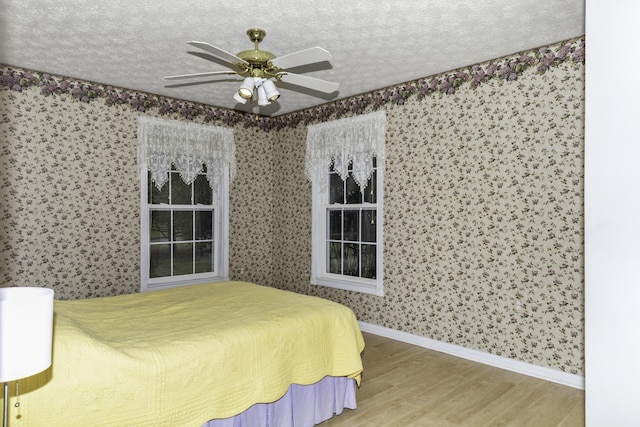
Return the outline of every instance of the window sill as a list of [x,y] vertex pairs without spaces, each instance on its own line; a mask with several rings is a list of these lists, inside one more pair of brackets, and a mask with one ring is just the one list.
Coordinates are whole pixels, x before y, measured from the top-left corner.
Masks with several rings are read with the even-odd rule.
[[322,286],[368,294],[374,295],[382,297],[384,294],[382,283],[375,280],[368,280],[367,282],[350,279],[322,277],[311,278],[311,285]]

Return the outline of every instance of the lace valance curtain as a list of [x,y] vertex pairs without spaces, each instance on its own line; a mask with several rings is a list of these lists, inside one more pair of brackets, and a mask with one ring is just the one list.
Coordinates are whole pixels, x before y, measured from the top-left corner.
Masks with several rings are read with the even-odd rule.
[[224,171],[225,166],[229,166],[229,180],[232,181],[235,176],[236,165],[235,160],[235,146],[233,129],[192,123],[141,116],[138,122],[138,166],[141,171],[144,166],[151,172],[151,177],[159,190],[167,180],[167,173],[173,164],[186,184],[191,184],[206,164],[206,176],[212,189],[216,190]]
[[329,167],[333,164],[335,170],[343,180],[347,179],[349,173],[348,168],[352,162],[352,174],[357,184],[363,190],[374,169],[373,162],[375,156],[378,169],[383,169],[385,156],[384,145],[385,140],[386,116],[384,110],[374,113],[308,126],[307,143],[305,162],[305,173],[310,180],[319,184],[321,192],[325,192],[328,186],[326,176]]

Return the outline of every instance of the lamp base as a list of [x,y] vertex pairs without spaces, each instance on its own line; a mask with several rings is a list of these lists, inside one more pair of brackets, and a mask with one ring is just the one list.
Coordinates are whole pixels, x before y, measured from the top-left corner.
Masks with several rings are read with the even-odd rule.
[[4,398],[3,423],[3,427],[7,427],[8,425],[8,410],[9,390],[9,383],[5,381],[4,386]]

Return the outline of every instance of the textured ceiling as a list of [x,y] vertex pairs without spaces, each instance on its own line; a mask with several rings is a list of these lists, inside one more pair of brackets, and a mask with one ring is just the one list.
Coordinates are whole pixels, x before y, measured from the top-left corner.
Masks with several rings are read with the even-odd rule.
[[[261,2],[238,0],[108,0],[0,0],[0,63],[212,105],[269,115],[278,115],[369,91],[584,35],[584,0],[417,0],[395,1],[367,0],[326,0],[311,2],[288,0]],[[339,93],[329,96],[291,86],[281,86],[282,98],[266,107],[236,104],[232,97],[241,80],[231,75],[204,79],[211,83],[169,88],[176,83],[162,79],[168,75],[225,70],[221,65],[186,53],[193,48],[185,43],[192,40],[208,42],[234,54],[254,47],[245,32],[248,27],[262,27],[268,33],[260,47],[278,56],[316,46],[322,47],[333,54],[332,61],[295,70],[309,76],[340,83]]]

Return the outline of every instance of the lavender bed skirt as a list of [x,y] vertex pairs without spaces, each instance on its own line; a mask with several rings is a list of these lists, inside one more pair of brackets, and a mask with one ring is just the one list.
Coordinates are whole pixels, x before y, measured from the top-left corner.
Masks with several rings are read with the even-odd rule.
[[301,385],[293,384],[282,398],[272,403],[265,404],[261,403],[256,404],[234,417],[210,420],[202,427],[309,427],[313,426],[342,413],[344,408],[356,409],[356,381],[345,377],[333,377],[327,376],[315,384],[309,385]]

